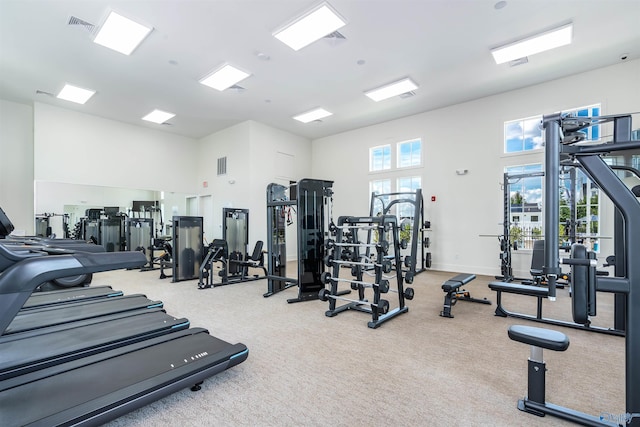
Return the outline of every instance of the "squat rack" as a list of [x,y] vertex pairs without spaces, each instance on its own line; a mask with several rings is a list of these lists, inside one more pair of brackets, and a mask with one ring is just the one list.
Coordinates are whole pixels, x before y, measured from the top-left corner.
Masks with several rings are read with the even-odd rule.
[[[407,269],[405,272],[405,282],[411,283],[415,275],[420,273],[431,267],[431,253],[424,250],[430,246],[430,238],[425,236],[425,232],[430,229],[430,221],[425,221],[424,216],[424,206],[422,192],[420,188],[413,192],[399,192],[380,194],[372,191],[369,217],[389,215],[391,210],[394,206],[406,203],[412,205],[412,213],[410,219],[412,219],[410,260],[405,259],[405,265]],[[420,258],[419,263],[417,258],[418,252],[418,244],[420,241]],[[372,237],[371,231],[368,232],[368,243],[371,243]],[[368,247],[367,249],[367,256],[371,255]],[[401,270],[401,265],[396,265],[397,269]],[[383,210],[377,209],[380,204]],[[396,217],[399,217],[400,213],[396,212]],[[390,201],[385,202],[386,198]]]

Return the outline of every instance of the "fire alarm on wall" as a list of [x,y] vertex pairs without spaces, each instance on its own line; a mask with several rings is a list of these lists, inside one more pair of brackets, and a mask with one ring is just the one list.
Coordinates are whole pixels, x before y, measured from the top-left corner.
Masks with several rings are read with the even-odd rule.
[[436,196],[434,195],[431,196],[431,201],[434,202],[436,201]]

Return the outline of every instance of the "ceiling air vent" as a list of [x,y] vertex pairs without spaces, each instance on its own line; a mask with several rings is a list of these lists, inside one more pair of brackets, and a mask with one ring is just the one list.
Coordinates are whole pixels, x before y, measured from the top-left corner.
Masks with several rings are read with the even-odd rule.
[[417,94],[413,91],[408,91],[410,92],[406,92],[399,95],[398,96],[403,99],[409,98],[414,96]]
[[226,89],[229,91],[234,92],[239,94],[245,92],[246,89],[243,87],[236,84],[235,84]]
[[346,41],[346,37],[339,32],[335,31],[331,33],[322,38],[332,46],[336,46]]
[[510,67],[513,67],[525,64],[529,63],[528,62],[528,57],[524,56],[526,57],[524,57],[510,61],[509,64]]
[[74,16],[71,16],[68,21],[68,25],[75,26],[80,26],[86,29],[88,32],[93,33],[96,28],[96,26],[92,24],[78,18]]

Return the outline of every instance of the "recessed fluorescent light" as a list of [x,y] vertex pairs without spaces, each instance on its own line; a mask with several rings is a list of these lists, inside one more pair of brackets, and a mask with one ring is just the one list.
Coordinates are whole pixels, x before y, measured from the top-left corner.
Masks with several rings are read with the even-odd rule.
[[418,85],[409,78],[405,78],[398,81],[372,90],[365,92],[365,95],[377,102],[383,100],[405,93],[410,92],[418,88]]
[[491,52],[496,63],[500,64],[536,54],[551,49],[570,44],[572,41],[572,24],[568,24],[563,26],[531,37],[500,47],[492,49]]
[[200,83],[218,90],[223,91],[250,76],[251,74],[234,67],[226,63],[225,65],[200,81]]
[[317,108],[315,109],[298,115],[293,117],[293,119],[297,120],[303,123],[307,123],[327,117],[334,114],[322,108]]
[[73,102],[80,104],[85,104],[96,92],[92,90],[85,89],[68,84],[66,84],[57,96],[57,98]]
[[275,37],[296,51],[333,32],[346,25],[346,20],[340,17],[337,13],[327,2],[321,4],[312,10],[273,34]]
[[174,117],[176,114],[155,109],[150,113],[143,117],[142,120],[153,122],[159,124],[161,124]]
[[129,19],[114,12],[111,12],[95,37],[93,42],[127,55],[131,54],[135,49],[146,37],[153,29],[143,25]]

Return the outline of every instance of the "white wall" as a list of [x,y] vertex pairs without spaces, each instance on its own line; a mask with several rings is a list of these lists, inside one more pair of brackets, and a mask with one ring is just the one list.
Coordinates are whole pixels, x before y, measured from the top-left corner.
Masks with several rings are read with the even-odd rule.
[[[222,209],[226,207],[249,209],[249,252],[256,240],[264,240],[266,249],[267,228],[266,219],[266,186],[273,181],[287,185],[289,180],[298,180],[307,176],[311,168],[311,145],[309,140],[254,121],[246,121],[201,139],[199,144],[198,167],[199,195],[212,194],[213,200],[214,236],[207,236],[207,240],[222,237]],[[227,156],[227,175],[217,177],[217,159]],[[295,233],[291,238],[287,238],[288,254],[295,254]],[[206,181],[208,185],[206,188],[201,184]]]
[[156,130],[101,118],[35,102],[34,107],[34,176],[35,180],[115,187],[171,191],[186,193],[192,191],[196,183],[196,171],[197,143],[194,139]]
[[[603,114],[616,114],[640,111],[640,59],[566,78],[433,111],[312,141],[312,176],[335,180],[334,215],[368,215],[368,181],[382,178],[382,174],[368,174],[368,148],[379,145],[390,144],[418,137],[422,138],[424,151],[424,168],[404,175],[421,174],[425,199],[425,215],[432,223],[433,231],[432,235],[433,269],[490,274],[500,274],[498,238],[480,237],[481,234],[501,235],[502,208],[502,173],[504,166],[544,161],[542,152],[519,156],[503,154],[503,122],[601,102]],[[524,251],[519,251],[513,255],[516,274],[527,274],[531,255]],[[468,175],[457,176],[455,169],[469,169]],[[423,87],[421,96],[428,96],[428,87]],[[410,98],[406,100],[390,100],[385,102],[412,102]],[[436,195],[437,202],[428,201],[431,195]]]
[[0,207],[4,210],[18,233],[33,234],[34,226],[33,184],[34,175],[33,158],[34,153],[33,132],[33,108],[27,105],[6,101],[0,99],[0,153],[2,153],[0,161]]

